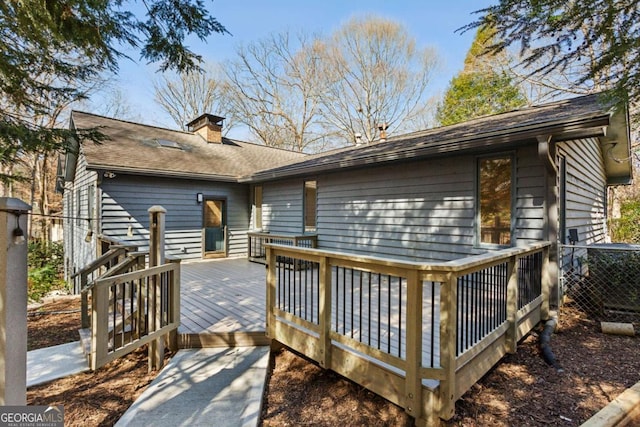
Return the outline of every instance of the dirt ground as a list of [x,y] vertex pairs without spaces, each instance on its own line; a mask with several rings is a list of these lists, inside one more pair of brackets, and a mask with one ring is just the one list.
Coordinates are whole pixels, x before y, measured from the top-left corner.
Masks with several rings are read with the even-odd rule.
[[[561,322],[551,341],[551,347],[564,371],[560,372],[546,364],[539,355],[537,333],[532,333],[520,343],[516,354],[509,355],[456,403],[456,416],[447,424],[451,426],[577,426],[593,415],[624,390],[640,380],[640,338],[606,335],[599,332],[599,325],[586,319],[569,305],[561,312]],[[337,425],[398,426],[412,425],[412,420],[398,407],[332,372],[323,370],[287,349],[272,355],[273,372],[269,379],[265,396],[261,423],[265,426],[333,426]],[[147,372],[146,351],[137,351],[94,372],[77,375],[28,389],[28,403],[32,405],[61,404],[65,406],[65,426],[112,426],[157,374]],[[79,314],[79,303],[79,299],[61,299],[41,307],[40,312],[58,312],[29,316],[29,349],[78,340]]]

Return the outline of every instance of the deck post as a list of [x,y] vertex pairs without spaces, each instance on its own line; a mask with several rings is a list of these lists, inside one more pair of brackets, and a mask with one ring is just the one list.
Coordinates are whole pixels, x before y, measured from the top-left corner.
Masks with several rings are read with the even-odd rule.
[[444,379],[440,380],[439,391],[439,417],[443,419],[450,419],[455,413],[456,373],[457,312],[457,276],[453,275],[449,275],[448,279],[441,283],[440,320],[440,365],[444,372]]
[[422,378],[421,374],[422,356],[422,324],[423,284],[417,270],[412,270],[407,272],[407,280],[406,339],[406,365],[405,388],[405,411],[415,419],[419,419],[422,415]]
[[319,347],[319,364],[326,369],[330,369],[331,365],[331,340],[330,336],[331,328],[331,270],[330,259],[325,256],[320,259],[319,292],[319,324],[320,328]]
[[507,315],[508,329],[506,333],[506,351],[509,353],[516,353],[517,349],[518,329],[517,315],[518,307],[518,270],[519,256],[514,256],[509,259],[508,267],[507,302],[506,300]]
[[[149,268],[164,264],[165,258],[164,250],[165,246],[164,234],[165,230],[165,219],[166,209],[160,206],[153,206],[148,209],[149,215],[149,231],[150,235],[149,248]],[[150,293],[152,300],[148,302],[150,308],[154,309],[149,311],[151,327],[148,332],[152,332],[161,328],[162,322],[162,293],[160,292],[161,280],[159,275],[154,275],[149,282],[153,289]],[[162,369],[164,361],[164,341],[165,337],[161,337],[150,342],[148,350],[149,364],[149,371]]]
[[83,291],[87,284],[87,273],[83,271],[80,274],[80,289],[79,289],[81,296],[81,328],[86,329],[90,327],[88,312],[88,296],[86,291]]
[[[168,319],[169,323],[175,323],[180,324],[181,315],[180,310],[180,291],[181,259],[172,259],[170,262],[174,264],[175,268],[170,275],[170,318]],[[179,350],[178,333],[178,327],[169,332],[168,339],[168,344],[169,348],[173,353]]]
[[276,300],[276,273],[277,269],[275,251],[269,246],[266,247],[267,271],[266,307],[266,336],[272,339],[276,339],[275,332],[275,317],[274,312]]
[[92,290],[92,294],[91,303],[92,307],[91,324],[91,337],[92,341],[91,346],[90,369],[95,370],[103,364],[103,360],[107,357],[108,349],[109,333],[107,329],[108,321],[109,299],[109,286],[95,286]]
[[550,304],[551,276],[549,269],[550,269],[550,249],[547,245],[542,252],[541,279],[541,292],[542,296],[541,313],[541,319],[545,321],[550,319]]

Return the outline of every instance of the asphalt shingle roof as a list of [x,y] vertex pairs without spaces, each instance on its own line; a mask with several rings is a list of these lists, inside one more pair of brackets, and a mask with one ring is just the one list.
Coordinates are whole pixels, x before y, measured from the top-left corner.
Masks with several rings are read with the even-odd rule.
[[[82,112],[72,111],[72,122],[76,129],[89,129],[96,128],[110,139],[99,144],[88,141],[82,142],[82,150],[86,158],[88,167],[94,169],[109,169],[149,175],[165,175],[210,179],[235,180],[260,170],[276,167],[306,158],[304,154],[223,138],[223,144],[208,143],[199,135],[190,133],[119,120]],[[160,146],[157,140],[172,141],[180,145],[180,149]]]
[[311,156],[298,162],[262,171],[257,171],[245,180],[256,181],[303,175],[402,160],[408,160],[469,150],[476,150],[513,140],[528,141],[535,140],[536,131],[541,135],[548,130],[558,134],[583,127],[608,123],[610,112],[608,107],[601,102],[597,94],[589,95],[479,118],[454,125],[426,130],[388,138],[386,141],[339,151],[323,155]]

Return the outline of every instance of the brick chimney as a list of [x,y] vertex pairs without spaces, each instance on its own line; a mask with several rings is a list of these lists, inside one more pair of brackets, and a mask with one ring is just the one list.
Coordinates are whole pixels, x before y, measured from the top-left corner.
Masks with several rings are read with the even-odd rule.
[[189,131],[200,135],[209,143],[222,143],[222,130],[224,117],[217,116],[209,114],[204,114],[186,124]]

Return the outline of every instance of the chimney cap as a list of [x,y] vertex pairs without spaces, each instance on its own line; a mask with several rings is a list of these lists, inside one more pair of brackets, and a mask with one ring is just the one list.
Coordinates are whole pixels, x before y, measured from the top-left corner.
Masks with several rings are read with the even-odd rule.
[[190,122],[186,124],[187,128],[192,132],[206,125],[210,124],[219,125],[221,128],[225,119],[224,117],[218,116],[211,114],[205,113],[196,118]]

